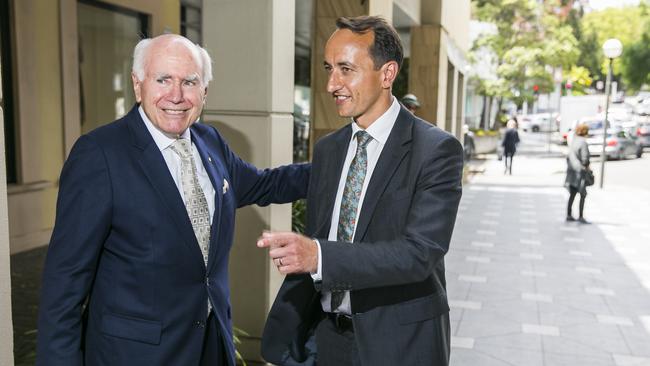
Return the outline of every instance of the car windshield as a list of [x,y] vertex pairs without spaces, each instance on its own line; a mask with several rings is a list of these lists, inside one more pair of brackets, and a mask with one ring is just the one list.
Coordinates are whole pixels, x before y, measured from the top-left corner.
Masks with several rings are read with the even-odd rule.
[[602,130],[604,124],[602,120],[593,120],[589,121],[585,121],[582,123],[585,123],[588,127],[590,131],[592,130],[596,130],[600,129]]

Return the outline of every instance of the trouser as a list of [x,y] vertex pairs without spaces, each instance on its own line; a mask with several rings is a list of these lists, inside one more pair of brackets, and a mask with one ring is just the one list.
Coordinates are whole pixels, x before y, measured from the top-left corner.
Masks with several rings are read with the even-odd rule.
[[318,353],[317,360],[317,366],[361,366],[361,363],[356,345],[354,330],[352,326],[342,326],[335,321],[326,316],[318,325],[315,332]]
[[569,187],[569,193],[570,193],[567,210],[567,216],[571,216],[572,214],[572,208],[574,201],[575,198],[578,193],[580,193],[579,208],[579,217],[583,217],[584,212],[584,208],[586,193],[586,188],[581,191],[579,191],[576,187],[570,186]]
[[512,174],[512,164],[513,160],[514,152],[505,152],[504,156],[505,168],[505,172],[511,174]]
[[215,317],[211,311],[206,321],[205,333],[200,366],[226,366],[228,365],[226,352],[223,340],[216,317]]

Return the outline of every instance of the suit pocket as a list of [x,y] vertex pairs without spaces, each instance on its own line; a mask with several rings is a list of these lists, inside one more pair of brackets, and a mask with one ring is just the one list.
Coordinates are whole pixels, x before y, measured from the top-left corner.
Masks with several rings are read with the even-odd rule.
[[154,345],[160,344],[162,328],[162,323],[158,321],[147,320],[109,313],[104,313],[102,317],[101,326],[101,331],[106,335],[122,338]]
[[404,325],[431,319],[444,313],[449,311],[448,305],[445,299],[445,297],[434,294],[427,296],[400,304],[397,310],[398,320],[400,324]]

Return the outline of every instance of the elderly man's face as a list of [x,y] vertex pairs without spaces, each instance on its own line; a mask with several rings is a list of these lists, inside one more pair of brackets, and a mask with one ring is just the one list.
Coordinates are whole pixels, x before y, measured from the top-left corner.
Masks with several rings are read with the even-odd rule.
[[167,40],[163,40],[151,46],[145,61],[145,80],[139,81],[136,76],[132,76],[136,100],[140,103],[151,122],[160,130],[168,135],[177,136],[181,134],[193,123],[198,119],[201,113],[207,89],[202,84],[202,71],[195,61],[187,47],[179,43],[172,43]]

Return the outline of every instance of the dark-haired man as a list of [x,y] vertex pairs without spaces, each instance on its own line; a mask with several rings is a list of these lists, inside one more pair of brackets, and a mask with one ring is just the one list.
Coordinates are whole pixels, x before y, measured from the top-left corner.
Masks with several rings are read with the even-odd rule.
[[308,197],[306,237],[295,233],[263,233],[257,246],[270,248],[269,253],[280,272],[287,275],[269,315],[263,336],[262,353],[268,361],[281,365],[313,364],[305,345],[315,333],[318,366],[448,365],[450,332],[443,257],[448,250],[461,193],[462,147],[453,136],[414,116],[399,104],[390,91],[403,59],[401,42],[394,29],[379,17],[339,18],[336,30],[326,44],[324,65],[329,76],[327,89],[334,99],[340,116],[351,118],[352,123],[323,138],[315,145]]

